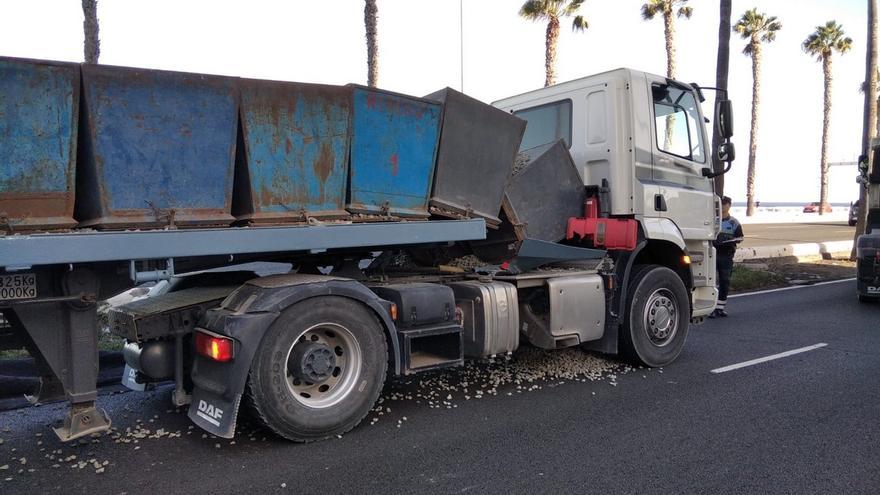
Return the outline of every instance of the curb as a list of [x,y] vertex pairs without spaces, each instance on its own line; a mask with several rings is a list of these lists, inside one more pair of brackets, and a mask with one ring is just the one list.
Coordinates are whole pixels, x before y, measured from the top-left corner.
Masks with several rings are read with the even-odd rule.
[[818,243],[803,243],[762,246],[751,248],[738,248],[734,257],[734,262],[739,262],[747,260],[762,259],[785,257],[804,257],[830,255],[836,253],[847,253],[851,252],[853,245],[853,241],[849,240]]

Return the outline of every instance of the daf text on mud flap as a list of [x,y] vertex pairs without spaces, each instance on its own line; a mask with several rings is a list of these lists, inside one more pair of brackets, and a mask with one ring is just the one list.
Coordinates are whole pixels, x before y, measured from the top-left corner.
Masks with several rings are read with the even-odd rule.
[[222,419],[223,414],[223,410],[212,405],[203,400],[199,400],[197,415],[203,419],[216,426],[220,426],[219,420]]

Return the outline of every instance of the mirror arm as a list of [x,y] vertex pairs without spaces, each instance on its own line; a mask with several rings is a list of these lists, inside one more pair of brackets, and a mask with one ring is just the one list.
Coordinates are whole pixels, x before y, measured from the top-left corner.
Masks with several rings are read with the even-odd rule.
[[717,177],[725,174],[730,171],[730,170],[732,166],[732,161],[727,161],[726,164],[725,168],[720,172],[711,172],[705,176],[709,179],[713,179]]

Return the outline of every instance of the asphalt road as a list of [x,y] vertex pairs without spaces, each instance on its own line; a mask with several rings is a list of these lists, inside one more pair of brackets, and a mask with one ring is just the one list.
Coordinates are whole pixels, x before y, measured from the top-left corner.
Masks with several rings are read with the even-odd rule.
[[[234,442],[203,437],[199,429],[191,430],[184,413],[169,410],[169,388],[146,394],[127,393],[100,398],[121,431],[139,426],[181,433],[180,438],[144,438],[135,443],[116,443],[107,436],[82,445],[60,445],[46,425],[61,414],[58,405],[0,413],[0,470],[0,493],[259,493],[270,492],[313,493],[588,493],[877,493],[880,489],[880,386],[880,305],[860,305],[855,298],[853,281],[738,297],[729,302],[730,317],[692,328],[684,353],[674,365],[662,370],[635,369],[596,381],[555,380],[531,385],[527,393],[512,384],[498,387],[497,394],[465,400],[459,392],[450,393],[448,403],[434,408],[414,400],[386,401],[391,410],[340,438],[307,445],[288,444],[245,423]],[[711,370],[778,353],[823,343],[828,346],[720,374]],[[418,383],[393,387],[400,395],[419,394]],[[76,462],[93,460],[106,465],[100,474],[92,463],[81,469]]]
[[815,222],[813,223],[788,223],[766,224],[751,224],[742,226],[746,238],[740,246],[745,247],[769,246],[782,244],[799,243],[827,242],[848,240],[852,241],[854,237],[855,227],[849,227],[846,222]]

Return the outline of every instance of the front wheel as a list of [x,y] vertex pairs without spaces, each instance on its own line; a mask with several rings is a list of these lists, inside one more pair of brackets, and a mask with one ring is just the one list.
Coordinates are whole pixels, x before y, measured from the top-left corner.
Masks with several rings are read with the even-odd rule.
[[638,265],[633,268],[633,273],[627,291],[627,305],[621,335],[622,350],[626,357],[640,364],[651,367],[666,366],[675,360],[680,353],[686,340],[690,317],[690,307],[687,290],[680,277],[668,268],[656,265]]
[[328,296],[305,300],[284,310],[264,336],[250,370],[247,388],[249,399],[262,423],[281,437],[295,441],[306,442],[341,434],[353,428],[366,416],[378,397],[385,379],[388,357],[384,332],[376,316],[364,305],[343,297]]

